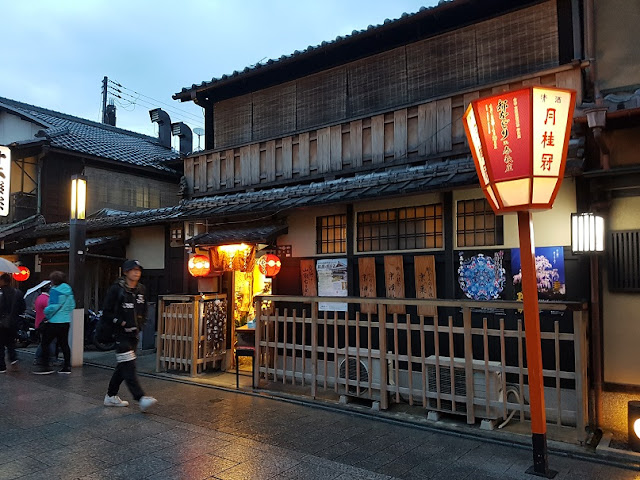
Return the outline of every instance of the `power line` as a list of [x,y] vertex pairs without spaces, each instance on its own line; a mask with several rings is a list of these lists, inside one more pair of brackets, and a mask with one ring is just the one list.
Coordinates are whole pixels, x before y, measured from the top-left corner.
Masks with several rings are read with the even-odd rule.
[[[139,105],[145,108],[151,108],[149,109],[157,108],[157,105],[151,103],[143,99],[138,98],[126,92],[123,92],[110,86],[109,89],[109,94],[129,104],[124,106],[120,101],[118,104],[127,111],[133,111],[136,105]],[[167,110],[178,119],[182,120],[186,123],[198,126],[202,126],[204,125],[201,118],[199,122],[191,118],[183,117],[181,112],[175,112],[168,109]],[[133,109],[128,107],[133,106]],[[130,97],[132,100],[126,97]]]
[[124,86],[119,83],[109,79],[109,83],[111,83],[116,86],[134,93],[140,97],[144,97],[153,101],[154,102],[164,105],[174,110],[174,111],[182,113],[183,115],[187,115],[195,117],[199,119],[199,116],[195,114],[189,112],[178,108],[173,105],[163,102],[152,97],[148,96],[129,88]]

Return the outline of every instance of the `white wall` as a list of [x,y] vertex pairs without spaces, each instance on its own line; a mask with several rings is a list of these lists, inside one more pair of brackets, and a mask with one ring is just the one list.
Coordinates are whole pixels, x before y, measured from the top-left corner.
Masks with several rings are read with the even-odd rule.
[[131,235],[126,254],[128,259],[138,259],[145,269],[165,269],[164,261],[165,257],[165,231],[164,226],[153,226],[149,227],[135,228],[131,230]]
[[334,215],[346,213],[346,206],[341,205],[329,206],[296,210],[287,217],[288,230],[288,234],[279,236],[277,240],[278,245],[292,245],[292,257],[310,257],[316,255],[316,217],[321,216]]
[[44,127],[21,119],[20,117],[4,112],[0,112],[0,145],[7,145],[15,141],[28,140],[33,139],[35,134]]
[[[638,349],[640,345],[640,294],[634,293],[612,293],[608,291],[606,264],[603,258],[603,292],[602,296],[603,306],[604,378],[605,382],[634,385],[640,385],[640,360],[638,360]],[[613,199],[608,216],[608,230],[635,230],[640,229],[640,197]]]

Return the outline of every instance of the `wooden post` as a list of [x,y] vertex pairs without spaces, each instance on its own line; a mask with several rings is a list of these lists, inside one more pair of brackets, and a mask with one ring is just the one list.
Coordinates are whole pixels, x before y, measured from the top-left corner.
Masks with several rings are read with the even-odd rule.
[[534,465],[526,472],[551,478],[556,474],[549,470],[548,461],[546,426],[546,417],[544,393],[544,382],[542,365],[541,340],[536,270],[535,265],[534,242],[532,222],[532,217],[530,211],[517,211],[521,261],[526,345],[526,353],[529,384],[531,423]]
[[164,308],[165,304],[164,300],[161,296],[159,299],[157,315],[157,326],[156,349],[156,372],[160,372],[160,359],[164,354],[162,347],[162,338],[164,327],[163,317],[164,313]]
[[257,298],[255,302],[256,319],[254,341],[255,339],[255,359],[253,375],[254,379],[254,388],[259,388],[260,374],[260,370],[262,362],[261,351],[261,347],[260,345],[261,341],[262,319],[261,303],[261,299]]
[[317,391],[317,375],[318,357],[317,353],[318,337],[318,304],[316,301],[312,301],[311,306],[311,358],[312,368],[311,391],[312,398],[316,399]]
[[585,427],[587,423],[588,401],[588,386],[587,367],[588,347],[586,331],[587,320],[586,322],[587,311],[573,311],[574,351],[575,367],[576,409],[576,431],[579,443],[583,444],[585,440]]
[[192,322],[192,351],[191,376],[194,377],[197,375],[198,360],[200,339],[199,319],[200,321],[199,310],[200,302],[197,296],[193,299]]
[[[463,320],[464,342],[465,375],[466,397],[466,408],[467,424],[475,424],[474,403],[473,361],[473,352],[471,328],[472,328],[471,315],[471,309],[468,307],[463,307]],[[451,351],[451,362],[454,363],[454,355]]]
[[380,355],[380,369],[381,373],[380,377],[380,394],[381,398],[380,403],[380,408],[384,410],[388,409],[388,396],[387,392],[388,374],[387,351],[386,320],[386,305],[380,304],[378,308],[379,341]]

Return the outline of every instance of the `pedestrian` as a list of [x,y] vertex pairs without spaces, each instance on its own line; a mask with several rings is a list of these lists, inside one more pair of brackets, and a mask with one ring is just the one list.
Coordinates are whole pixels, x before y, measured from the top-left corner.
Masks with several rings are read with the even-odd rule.
[[[34,364],[37,365],[42,365],[42,357],[43,353],[42,346],[42,342],[43,338],[41,326],[45,318],[45,309],[48,305],[49,301],[49,293],[50,285],[45,285],[40,289],[40,293],[34,302],[35,318],[35,324],[34,326],[40,339],[40,343],[36,350]],[[50,344],[49,352],[50,362],[51,365],[51,359],[57,360],[57,341],[54,339]]]
[[72,315],[76,305],[73,292],[70,285],[64,282],[65,276],[63,272],[55,271],[50,274],[51,287],[49,294],[49,302],[47,306],[44,310],[45,318],[40,326],[42,333],[42,365],[33,371],[34,374],[51,374],[54,370],[50,367],[49,360],[49,356],[46,352],[50,352],[50,344],[55,339],[64,356],[64,361],[62,369],[57,372],[61,374],[71,374],[71,359],[70,348],[68,342],[68,337]]
[[18,361],[17,355],[15,349],[15,341],[19,316],[25,312],[25,303],[22,291],[11,286],[12,280],[12,276],[8,273],[2,273],[0,276],[0,373],[6,373],[5,348],[8,352],[9,360],[11,365],[15,365]]
[[136,371],[136,352],[140,332],[146,320],[147,312],[147,304],[144,287],[139,281],[142,274],[142,266],[138,260],[126,260],[122,266],[123,276],[116,281],[107,292],[103,308],[103,321],[110,321],[114,325],[117,365],[109,384],[107,393],[104,399],[104,405],[110,407],[126,407],[129,403],[119,398],[118,393],[120,385],[124,381],[143,412],[156,403],[157,399],[145,395],[139,383]]

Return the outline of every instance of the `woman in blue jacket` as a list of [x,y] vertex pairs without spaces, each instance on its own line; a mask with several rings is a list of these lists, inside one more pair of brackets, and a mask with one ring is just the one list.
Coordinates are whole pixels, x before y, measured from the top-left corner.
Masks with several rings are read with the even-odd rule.
[[[57,373],[64,374],[70,374],[70,349],[68,343],[68,335],[73,311],[76,305],[73,292],[69,284],[64,283],[65,277],[63,273],[59,271],[53,271],[50,276],[51,286],[48,306],[44,309],[45,319],[41,328],[43,328],[42,347],[43,352],[48,352],[49,345],[55,338],[62,351],[64,358],[64,364],[62,369]],[[39,374],[50,374],[54,371],[49,365],[49,359],[47,355],[43,355],[43,364],[32,373]]]

